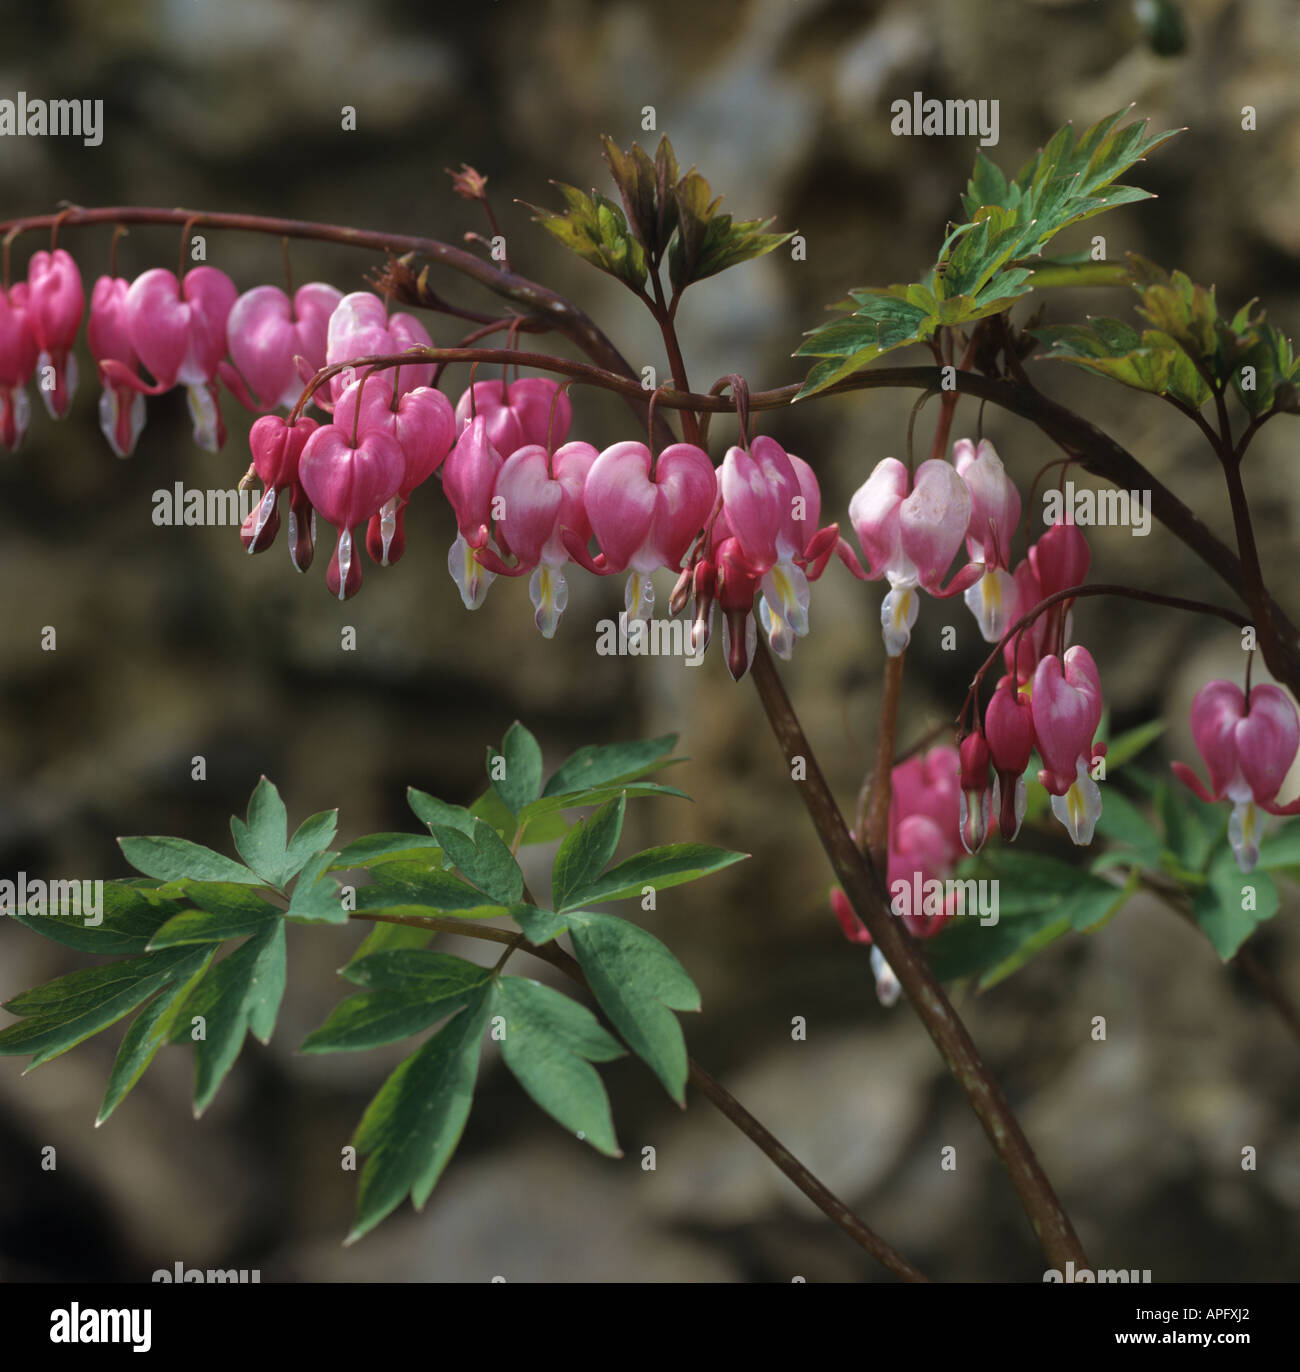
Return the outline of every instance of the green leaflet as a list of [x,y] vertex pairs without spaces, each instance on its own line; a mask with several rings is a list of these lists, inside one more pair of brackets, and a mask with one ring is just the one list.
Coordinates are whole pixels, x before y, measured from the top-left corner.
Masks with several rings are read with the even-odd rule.
[[496,982],[493,1012],[504,1017],[502,1052],[506,1065],[535,1103],[564,1127],[606,1155],[621,1156],[614,1133],[608,1098],[599,1076],[589,1064],[624,1057],[624,1050],[599,1024],[591,1012],[568,997],[533,980],[517,977],[503,977]]
[[0,1031],[0,1055],[33,1055],[28,1071],[57,1056],[120,1019],[174,979],[186,980],[209,955],[209,949],[187,947],[139,957],[128,958],[92,968],[79,970],[22,993],[5,1003],[5,1009],[24,1020]]
[[280,922],[244,942],[211,970],[179,1008],[169,1037],[171,1042],[193,1041],[195,1054],[194,1108],[196,1117],[204,1113],[242,1048],[246,1030],[264,1043],[269,1042],[284,991],[286,971],[284,923]]
[[115,1060],[96,1121],[96,1128],[105,1122],[138,1081],[172,1031],[179,1008],[207,971],[216,950],[209,948],[198,950],[204,954],[187,979],[177,976],[139,1013],[128,1029]]
[[490,972],[476,964],[444,954],[411,949],[394,949],[378,952],[349,965],[346,974],[350,980],[371,989],[348,998],[335,1007],[325,1024],[306,1038],[299,1051],[314,1053],[363,1050],[396,1041],[426,1029],[465,1004],[490,977]]
[[353,1243],[390,1214],[409,1193],[417,1210],[422,1208],[458,1143],[471,1107],[483,1036],[491,1009],[491,989],[484,985],[446,1025],[390,1075],[367,1108],[353,1138],[357,1151],[368,1156],[360,1176],[356,1217],[347,1241]]
[[567,891],[563,906],[557,896],[556,903],[563,909],[567,906],[586,905],[612,900],[643,897],[646,886],[658,891],[699,879],[747,858],[745,854],[701,844],[685,843],[651,848],[631,857],[580,887]]
[[1215,855],[1209,866],[1207,884],[1196,893],[1192,909],[1198,923],[1224,961],[1231,959],[1258,925],[1276,913],[1280,903],[1276,886],[1269,873],[1258,870],[1245,875],[1240,871],[1230,848],[1222,847]]
[[621,795],[601,807],[571,830],[559,847],[553,866],[553,902],[558,911],[570,904],[582,904],[581,900],[571,901],[569,897],[590,885],[611,859],[618,844],[624,822],[625,798]]
[[505,734],[501,751],[488,749],[488,770],[492,788],[512,815],[517,816],[524,806],[537,798],[541,787],[543,761],[540,747],[535,737],[517,720]]
[[675,957],[662,943],[647,932],[616,917],[579,910],[568,915],[574,950],[594,996],[631,1048],[654,1071],[672,1099],[683,1105],[687,1070],[687,1054],[681,1028],[674,1011],[691,1011],[700,1009],[700,993]]

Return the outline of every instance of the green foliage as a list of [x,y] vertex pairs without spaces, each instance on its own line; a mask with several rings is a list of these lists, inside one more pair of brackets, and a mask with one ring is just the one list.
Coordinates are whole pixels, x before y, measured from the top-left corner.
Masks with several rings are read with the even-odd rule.
[[673,294],[679,295],[688,285],[765,254],[791,239],[791,234],[768,233],[772,219],[738,220],[720,211],[721,197],[714,197],[707,181],[693,168],[682,176],[669,140],[661,140],[653,160],[637,145],[624,152],[610,138],[603,139],[606,162],[622,199],[623,210],[594,190],[590,196],[572,187],[555,182],[568,205],[563,214],[535,208],[535,219],[574,253],[643,294],[647,279],[667,257]]
[[[105,883],[101,922],[22,909],[15,920],[76,951],[110,955],[111,960],[17,995],[5,1006],[19,1021],[0,1031],[0,1054],[29,1055],[37,1066],[136,1011],[113,1064],[98,1121],[114,1113],[165,1043],[194,1045],[194,1113],[207,1109],[250,1034],[265,1043],[273,1032],[286,983],[285,923],[340,924],[352,915],[375,923],[340,974],[356,988],[300,1046],[309,1054],[363,1051],[428,1034],[380,1087],[361,1119],[354,1143],[364,1158],[351,1241],[369,1231],[408,1196],[421,1207],[453,1154],[471,1107],[484,1034],[491,1023],[505,1066],[535,1103],[562,1126],[607,1156],[620,1156],[606,1091],[594,1066],[626,1054],[618,1040],[579,1001],[524,977],[503,975],[506,957],[521,945],[541,949],[568,931],[581,975],[608,1021],[680,1104],[684,1101],[688,1054],[676,1012],[699,1009],[699,991],[669,950],[649,932],[589,906],[659,891],[720,870],[745,856],[695,843],[653,848],[614,864],[629,799],[683,793],[643,779],[673,763],[674,737],[579,749],[544,782],[541,748],[519,722],[487,756],[488,789],[468,808],[411,788],[408,800],[429,833],[372,833],[334,850],[337,812],[314,814],[289,838],[285,805],[265,777],[230,830],[241,862],[181,838],[122,838],[121,851],[144,876]],[[488,917],[511,922],[492,967],[426,948],[439,928],[473,930]],[[532,899],[515,854],[524,842],[557,840],[551,909]],[[345,907],[337,890],[341,872],[360,873],[355,911]]]
[[[1005,311],[1042,283],[1034,275],[1045,246],[1061,231],[1118,206],[1150,198],[1147,191],[1118,184],[1117,179],[1135,163],[1173,136],[1173,132],[1147,135],[1145,122],[1122,125],[1127,109],[1102,120],[1076,137],[1073,127],[1066,124],[1012,181],[980,151],[962,204],[968,221],[950,230],[935,265],[917,283],[852,291],[847,316],[812,331],[795,355],[824,359],[813,366],[797,398],[811,395],[863,368],[882,354],[911,343],[925,342],[942,326],[966,324]],[[1075,283],[1084,276],[1081,270],[1066,275]],[[1061,261],[1044,263],[1059,274]]]
[[1127,278],[1139,298],[1138,312],[1152,327],[1140,333],[1120,320],[1093,317],[1087,325],[1036,326],[1034,336],[1050,346],[1046,358],[1069,362],[1149,393],[1166,396],[1197,410],[1217,392],[1232,390],[1247,413],[1256,418],[1274,410],[1300,411],[1300,363],[1289,341],[1250,300],[1229,320],[1221,319],[1213,288],[1200,287],[1181,271],[1167,272],[1156,264],[1130,254]]
[[598,192],[589,195],[564,183],[554,182],[567,204],[567,209],[562,213],[535,208],[534,219],[576,255],[639,292],[644,289],[648,269],[645,251],[629,229],[623,213],[616,204]]

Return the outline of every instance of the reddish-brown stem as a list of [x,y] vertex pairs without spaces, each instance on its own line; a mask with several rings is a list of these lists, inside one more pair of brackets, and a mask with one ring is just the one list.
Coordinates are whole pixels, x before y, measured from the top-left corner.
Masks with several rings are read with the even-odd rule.
[[759,640],[751,672],[773,730],[791,771],[801,761],[799,789],[822,843],[850,903],[898,977],[900,984],[972,1107],[1019,1196],[1045,1254],[1054,1267],[1064,1272],[1067,1261],[1082,1269],[1089,1264],[1072,1225],[1007,1102],[962,1023],[910,937],[890,914],[884,891],[853,842],[764,644]]
[[873,779],[865,820],[865,830],[857,834],[859,850],[869,854],[875,871],[887,872],[888,827],[892,792],[892,775],[904,661],[904,653],[887,658],[883,681],[882,701],[879,719]]

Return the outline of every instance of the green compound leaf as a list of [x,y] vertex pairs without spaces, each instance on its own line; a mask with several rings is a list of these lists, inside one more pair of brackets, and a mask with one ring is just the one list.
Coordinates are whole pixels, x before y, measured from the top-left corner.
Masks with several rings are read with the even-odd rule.
[[187,979],[209,954],[209,949],[188,947],[145,956],[122,959],[109,964],[73,972],[13,997],[4,1008],[24,1021],[0,1030],[0,1055],[33,1055],[28,1071],[57,1056],[119,1020],[176,978]]
[[360,838],[348,844],[337,854],[329,870],[342,871],[366,868],[396,859],[407,860],[436,855],[440,862],[441,851],[436,840],[429,834],[378,833]]
[[302,866],[295,883],[286,917],[299,922],[308,923],[340,924],[348,922],[348,912],[344,909],[340,898],[337,880],[329,875],[339,856],[336,852],[326,851],[310,856]]
[[264,1044],[270,1039],[283,995],[286,972],[284,922],[280,921],[248,940],[215,966],[179,1008],[170,1035],[170,1042],[193,1041],[195,1052],[194,1110],[197,1117],[205,1111],[238,1056],[248,1030]]
[[1050,347],[1046,360],[1062,360],[1116,380],[1129,387],[1157,395],[1168,395],[1197,409],[1210,398],[1210,390],[1191,360],[1168,335],[1152,328],[1140,334],[1118,319],[1092,318],[1087,325],[1038,326],[1033,335]]
[[517,816],[524,806],[537,798],[541,787],[543,759],[540,747],[535,737],[517,720],[505,734],[501,751],[488,749],[488,771],[492,788],[512,815]]
[[567,890],[564,902],[556,901],[562,912],[568,907],[643,896],[646,886],[658,891],[704,877],[744,859],[750,855],[701,844],[681,843],[648,849],[631,857],[581,887]]
[[596,191],[589,195],[568,184],[553,182],[567,203],[567,209],[560,213],[529,206],[534,212],[534,222],[538,223],[578,256],[637,291],[643,290],[647,275],[647,259],[644,249],[629,230],[623,211],[609,199]]
[[573,894],[591,885],[611,859],[618,844],[624,822],[625,798],[621,795],[607,803],[573,828],[560,845],[553,866],[553,904],[561,911],[570,903],[581,904],[581,900],[571,901]]
[[589,1063],[608,1061],[625,1055],[623,1049],[599,1024],[591,1012],[568,997],[533,980],[506,976],[497,981],[493,1011],[505,1020],[502,1050],[506,1065],[535,1103],[565,1128],[608,1156],[622,1156],[616,1141],[608,1098],[599,1076]]
[[338,813],[337,809],[318,812],[302,822],[290,840],[286,851],[283,875],[285,884],[300,873],[309,858],[331,847],[337,831]]
[[128,862],[140,872],[164,882],[185,879],[225,882],[254,886],[268,884],[264,879],[246,867],[202,845],[180,838],[160,836],[120,837],[118,843]]
[[396,949],[371,955],[348,968],[348,978],[372,989],[346,999],[333,1010],[325,1024],[307,1037],[299,1051],[314,1053],[363,1050],[397,1041],[423,1031],[462,1006],[491,978],[490,970],[459,958],[432,952]]
[[415,862],[391,861],[373,868],[371,883],[357,890],[358,912],[418,915],[446,912],[465,917],[476,917],[506,913],[504,906],[489,903],[482,891],[453,874]]
[[140,1079],[160,1048],[170,1037],[180,1007],[207,971],[216,949],[197,950],[204,954],[187,979],[178,976],[139,1013],[128,1029],[114,1063],[96,1121],[96,1127],[104,1123]]
[[1208,883],[1197,892],[1193,905],[1196,920],[1224,962],[1230,960],[1258,925],[1275,914],[1279,906],[1278,892],[1271,876],[1260,870],[1247,874],[1240,872],[1230,848],[1218,849],[1208,868]]
[[677,735],[667,735],[653,739],[599,746],[589,744],[579,749],[551,776],[542,792],[544,798],[566,796],[635,780],[661,768],[686,759],[667,759],[677,742]]
[[349,965],[343,972],[347,979],[371,990],[419,991],[432,999],[439,999],[456,993],[487,975],[478,965],[461,958],[432,950],[404,948],[392,948],[378,951]]
[[186,944],[217,943],[230,939],[255,934],[281,918],[281,911],[257,895],[247,887],[229,883],[209,883],[187,882],[185,895],[197,908],[183,911],[173,916],[154,934],[149,944],[149,951]]
[[1174,134],[1146,135],[1144,122],[1118,127],[1128,111],[1120,111],[1077,135],[1068,124],[1011,181],[980,151],[963,202],[968,221],[950,231],[935,266],[916,283],[853,292],[849,315],[812,330],[795,355],[818,357],[796,398],[804,398],[848,376],[895,348],[929,339],[940,326],[969,323],[1008,309],[1036,286],[1050,283],[1050,269],[1036,279],[1035,266],[1048,242],[1062,230],[1115,207],[1149,198],[1149,192],[1116,184],[1118,176]]
[[453,805],[411,786],[407,793],[410,809],[432,830],[435,826],[450,827],[467,836],[473,833],[474,815],[464,807]]
[[54,916],[29,914],[22,911],[8,911],[17,923],[57,943],[81,952],[109,955],[140,954],[147,950],[151,938],[166,921],[184,908],[184,901],[157,895],[150,886],[138,886],[135,879],[104,882],[102,904],[97,925],[86,922],[96,916],[85,912]]
[[287,879],[284,874],[287,849],[287,811],[275,785],[263,775],[254,790],[247,809],[247,823],[232,816],[230,826],[237,851],[251,869],[270,885],[280,889]]
[[475,818],[471,837],[453,828],[434,826],[434,836],[442,846],[444,854],[463,874],[472,883],[498,903],[510,904],[521,899],[524,884],[522,872],[516,860],[495,829],[482,820]]
[[375,923],[369,933],[362,941],[348,963],[339,971],[346,978],[358,963],[377,952],[410,948],[424,948],[433,937],[433,930],[384,921]]
[[584,911],[568,913],[573,948],[594,996],[631,1048],[655,1073],[672,1099],[683,1105],[687,1073],[687,1054],[681,1028],[673,1011],[692,1011],[700,1009],[699,991],[673,954],[651,934],[616,917]]
[[361,1174],[356,1218],[347,1242],[352,1243],[371,1230],[410,1194],[416,1210],[421,1209],[458,1144],[471,1108],[483,1037],[491,1007],[491,987],[484,985],[453,1018],[389,1076],[367,1108],[353,1139],[358,1152],[368,1156]]

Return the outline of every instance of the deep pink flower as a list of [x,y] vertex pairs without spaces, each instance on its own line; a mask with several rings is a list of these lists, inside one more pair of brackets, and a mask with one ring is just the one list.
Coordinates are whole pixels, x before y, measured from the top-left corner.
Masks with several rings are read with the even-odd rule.
[[984,732],[995,774],[995,794],[998,806],[998,826],[1006,841],[1013,841],[1018,834],[1026,809],[1026,786],[1024,774],[1029,765],[1035,744],[1032,708],[1028,695],[1018,690],[1012,676],[1004,676],[998,684],[985,711]]
[[264,487],[263,496],[241,528],[241,542],[250,554],[263,551],[271,545],[279,528],[278,498],[281,491],[289,491],[289,547],[292,563],[299,572],[306,572],[314,556],[313,509],[299,479],[299,464],[307,441],[318,428],[317,421],[303,416],[291,427],[278,415],[267,415],[256,420],[250,429],[249,440],[254,468]]
[[[40,391],[48,412],[56,419],[66,415],[76,389],[78,377],[74,346],[85,308],[84,288],[77,264],[64,249],[55,249],[52,253],[41,251],[34,253],[28,266],[29,316],[39,352],[37,366],[42,375]],[[45,385],[44,370],[52,368],[51,385]]]
[[818,529],[821,499],[817,478],[806,462],[788,453],[770,437],[754,438],[748,450],[736,446],[729,449],[719,470],[718,481],[727,528],[737,538],[749,567],[761,576],[760,615],[775,652],[784,659],[790,658],[796,640],[809,632],[810,581],[817,579],[836,550],[858,576],[865,576],[855,557],[839,537],[837,524]]
[[24,282],[16,283],[7,293],[0,285],[0,442],[10,451],[16,450],[25,432],[30,416],[30,404],[25,387],[36,366],[38,349],[28,310],[28,285]]
[[294,407],[305,385],[296,359],[300,358],[309,377],[326,364],[328,323],[343,294],[328,284],[316,282],[300,286],[291,302],[286,293],[275,285],[258,286],[239,296],[231,310],[226,328],[231,358],[263,409]]
[[[138,376],[138,357],[131,341],[127,312],[127,297],[130,283],[126,279],[101,276],[93,286],[86,341],[97,364],[110,360]],[[112,378],[101,369],[100,426],[113,452],[120,458],[128,457],[133,451],[146,420],[145,397],[137,387]]]
[[480,607],[496,574],[478,560],[477,552],[488,547],[495,481],[502,465],[502,457],[487,437],[485,420],[481,415],[463,430],[442,467],[443,489],[457,517],[458,534],[449,552],[448,569],[468,610]]
[[307,440],[299,462],[299,480],[312,506],[338,531],[338,541],[327,572],[327,587],[340,601],[354,595],[362,583],[362,571],[354,540],[356,530],[370,520],[400,490],[406,466],[396,439],[378,429],[366,432],[353,444],[351,434],[331,424],[318,428]]
[[584,491],[585,509],[601,552],[593,558],[584,541],[571,531],[564,538],[572,560],[602,576],[630,570],[624,602],[630,618],[648,619],[653,609],[655,591],[649,574],[663,566],[680,572],[686,551],[712,511],[717,498],[717,476],[705,451],[691,444],[669,444],[655,460],[645,443],[625,441],[603,450],[591,467]]
[[1276,796],[1300,748],[1300,720],[1291,699],[1279,688],[1269,684],[1253,685],[1248,699],[1234,683],[1216,679],[1203,686],[1194,699],[1191,711],[1192,736],[1210,774],[1209,791],[1190,768],[1179,761],[1171,764],[1176,775],[1203,800],[1211,802],[1228,797],[1233,803],[1228,835],[1242,872],[1252,871],[1258,859],[1259,823],[1256,808],[1275,815],[1300,814],[1300,797],[1286,805],[1277,805]]
[[130,365],[115,357],[100,360],[101,378],[110,385],[125,386],[145,394],[160,394],[179,384],[186,386],[196,444],[215,452],[224,442],[225,430],[219,407],[218,374],[240,390],[239,379],[224,361],[226,349],[226,322],[238,293],[231,279],[218,269],[204,266],[188,271],[182,284],[169,270],[158,268],[145,272],[128,288],[125,305],[126,328],[137,357],[155,378],[153,385],[146,383]]
[[977,853],[988,835],[991,820],[990,749],[982,734],[975,732],[964,738],[959,748],[961,784],[959,803],[959,836],[968,853]]
[[[432,347],[432,339],[419,320],[402,312],[388,317],[384,301],[372,293],[362,291],[343,296],[330,316],[327,333],[326,360],[328,364],[345,363],[361,357],[395,355],[414,347]],[[397,370],[394,388],[399,393],[431,385],[434,364],[414,361]],[[357,377],[345,370],[330,379],[330,397],[336,402]]]
[[404,458],[405,472],[400,490],[369,522],[366,540],[367,549],[373,561],[382,566],[391,566],[401,558],[405,545],[404,514],[412,492],[430,478],[450,452],[456,428],[451,404],[441,392],[428,386],[405,391],[395,398],[390,372],[376,372],[352,382],[335,404],[333,421],[342,431],[364,433],[378,429],[396,440]]
[[552,451],[564,443],[572,423],[572,408],[566,391],[555,381],[541,377],[523,377],[507,385],[498,380],[477,381],[463,393],[456,407],[457,429],[462,429],[475,417],[484,417],[488,439],[506,459],[522,446],[537,445]]
[[549,457],[545,446],[529,443],[515,450],[502,464],[493,489],[497,544],[517,559],[513,567],[491,548],[480,549],[477,560],[495,574],[518,576],[531,572],[529,589],[538,629],[547,639],[553,636],[567,603],[568,589],[562,568],[570,559],[564,540],[565,529],[584,543],[592,534],[584,503],[585,482],[598,454],[593,446],[580,440],[564,444]]

